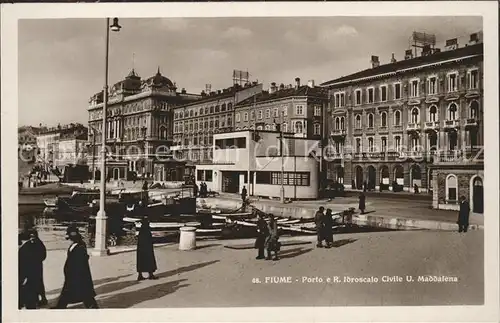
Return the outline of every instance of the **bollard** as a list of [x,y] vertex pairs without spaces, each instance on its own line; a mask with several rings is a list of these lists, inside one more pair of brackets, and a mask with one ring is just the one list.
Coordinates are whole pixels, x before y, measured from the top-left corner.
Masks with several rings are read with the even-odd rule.
[[180,233],[179,250],[192,250],[196,248],[196,228],[194,227],[185,226],[180,228]]

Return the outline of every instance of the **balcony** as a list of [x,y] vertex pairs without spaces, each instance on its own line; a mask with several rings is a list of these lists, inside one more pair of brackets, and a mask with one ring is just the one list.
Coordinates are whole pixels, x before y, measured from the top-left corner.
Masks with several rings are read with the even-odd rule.
[[479,125],[479,120],[476,118],[468,118],[467,120],[466,118],[465,125],[466,129],[474,129],[478,127]]
[[387,126],[382,126],[380,127],[379,128],[379,133],[388,133],[388,131],[389,131]]
[[406,129],[408,133],[415,132],[419,132],[420,130],[420,123],[410,123],[408,124]]
[[484,150],[477,148],[467,148],[464,150],[455,150],[441,151],[437,151],[434,156],[434,163],[447,163],[460,164],[464,165],[465,164],[469,165],[474,164],[482,164],[484,161]]
[[447,130],[456,130],[460,125],[460,121],[458,120],[445,120],[444,123],[444,129]]
[[439,129],[439,121],[428,121],[430,122],[425,122],[425,131],[434,131]]
[[335,139],[341,139],[345,138],[346,134],[346,130],[342,129],[335,129],[331,131],[330,136]]

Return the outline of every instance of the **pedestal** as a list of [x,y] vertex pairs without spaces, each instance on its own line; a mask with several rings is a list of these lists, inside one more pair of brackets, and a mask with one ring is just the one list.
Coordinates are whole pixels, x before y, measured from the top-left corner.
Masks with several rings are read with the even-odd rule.
[[181,227],[180,229],[180,233],[179,250],[192,250],[196,248],[196,229],[195,227],[191,227],[185,226],[187,227]]
[[109,250],[106,245],[107,240],[106,233],[107,218],[104,210],[99,210],[99,211],[95,220],[96,222],[95,242],[95,246],[91,253],[93,257],[94,256],[102,256],[109,255]]

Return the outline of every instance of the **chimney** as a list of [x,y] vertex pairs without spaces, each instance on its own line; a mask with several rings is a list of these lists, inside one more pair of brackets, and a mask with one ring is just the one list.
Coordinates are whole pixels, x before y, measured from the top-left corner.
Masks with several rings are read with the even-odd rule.
[[309,86],[307,87],[314,88],[315,86],[315,81],[313,80],[309,80],[307,85]]
[[413,53],[411,49],[407,49],[409,50],[405,50],[405,60],[412,59],[413,57]]
[[273,93],[277,91],[276,83],[274,82],[272,82],[269,90],[269,93]]
[[182,88],[181,91],[182,94],[186,94],[186,89],[184,88]]
[[395,58],[395,54],[393,53],[392,52],[391,63],[396,63],[397,61]]
[[280,91],[281,90],[285,89],[285,86],[282,82],[279,87]]
[[297,90],[300,86],[300,79],[301,78],[297,77],[295,79],[295,87]]
[[379,58],[380,57],[372,55],[371,58],[371,62],[372,68],[375,68],[379,66],[380,65]]

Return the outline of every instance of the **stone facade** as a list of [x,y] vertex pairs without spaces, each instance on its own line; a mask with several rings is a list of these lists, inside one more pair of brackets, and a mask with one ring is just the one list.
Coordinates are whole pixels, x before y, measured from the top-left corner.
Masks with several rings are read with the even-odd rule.
[[[463,196],[470,204],[471,212],[476,213],[483,213],[484,209],[484,192],[482,188],[484,181],[484,171],[479,166],[475,169],[467,168],[460,169],[451,165],[448,167],[442,166],[434,169],[433,172],[434,183],[432,184],[437,188],[433,195],[433,208],[440,209],[459,210],[459,198]],[[455,199],[451,199],[449,189],[455,187],[456,187]],[[456,177],[457,186],[453,185],[454,181],[449,177]]]
[[[451,159],[483,147],[483,127],[482,123],[483,109],[483,43],[472,43],[468,46],[442,52],[427,52],[417,57],[407,57],[400,62],[393,58],[389,64],[380,65],[374,61],[372,68],[321,84],[329,89],[330,111],[328,126],[329,138],[329,176],[349,187],[360,189],[358,182],[365,182],[374,189],[379,189],[382,169],[389,169],[389,184],[397,182],[410,192],[416,183],[422,192],[433,190],[431,166],[438,162]],[[403,169],[402,174],[394,172],[395,167]]]

